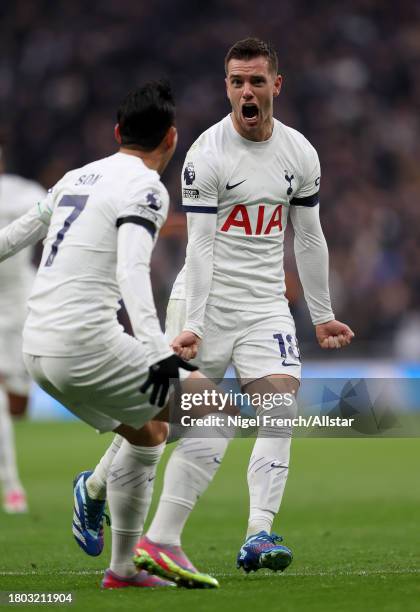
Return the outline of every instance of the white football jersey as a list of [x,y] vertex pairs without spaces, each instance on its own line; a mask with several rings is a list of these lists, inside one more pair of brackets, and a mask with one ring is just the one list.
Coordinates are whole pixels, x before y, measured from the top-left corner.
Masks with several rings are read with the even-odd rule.
[[52,215],[41,262],[29,301],[29,313],[24,330],[24,352],[34,355],[53,356],[83,355],[100,350],[122,331],[116,316],[121,296],[116,277],[118,227],[122,218],[133,217],[132,221],[142,225],[156,238],[168,212],[169,196],[157,173],[147,168],[138,157],[122,153],[118,153],[94,162],[66,174],[49,193],[40,209],[48,208]]
[[[230,114],[201,135],[188,152],[182,173],[183,206],[184,211],[217,215],[217,228],[214,246],[214,263],[211,289],[207,303],[223,307],[264,312],[268,305],[282,300],[286,307],[283,259],[284,237],[290,205],[315,206],[318,202],[320,167],[316,151],[302,134],[274,119],[273,133],[268,141],[256,142],[245,139],[234,129]],[[185,298],[185,265],[175,281],[171,297],[177,299]]]
[[[0,329],[22,328],[26,312],[26,304],[34,277],[35,271],[31,263],[32,250],[26,249],[20,252],[13,258],[3,262],[0,267]],[[0,229],[6,226],[24,214],[35,204],[45,198],[46,192],[39,184],[16,175],[0,174]]]

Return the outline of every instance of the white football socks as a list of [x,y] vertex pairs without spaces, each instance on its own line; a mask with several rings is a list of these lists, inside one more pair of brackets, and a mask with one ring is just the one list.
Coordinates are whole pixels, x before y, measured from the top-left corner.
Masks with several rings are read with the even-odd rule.
[[110,466],[107,481],[107,491],[108,503],[111,515],[112,549],[110,569],[120,576],[127,577],[134,575],[137,571],[132,560],[136,543],[141,534],[151,501],[157,465],[165,447],[165,443],[152,447],[133,446],[124,439]]
[[106,486],[109,469],[116,454],[121,446],[123,439],[120,435],[117,434],[110,445],[91,475],[86,481],[86,485],[88,494],[91,499],[102,500],[106,500]]
[[263,438],[257,437],[249,464],[247,476],[250,500],[250,511],[246,538],[261,531],[271,532],[272,524],[280,506],[287,480],[289,463],[291,438]]
[[18,474],[15,450],[15,443],[12,419],[9,412],[9,404],[7,394],[0,384],[0,481],[2,485],[5,495],[12,490],[23,490]]
[[[292,427],[279,428],[268,425],[260,427],[249,463],[247,476],[250,501],[250,510],[246,538],[261,531],[271,532],[273,521],[279,510],[287,480],[289,467]],[[258,415],[265,414],[274,418],[285,417],[291,418],[297,414],[297,405],[295,400],[293,406],[288,407],[287,411],[274,409],[268,412],[257,410]]]
[[166,466],[163,489],[157,510],[146,536],[152,541],[170,545],[180,545],[183,528],[198,499],[207,488],[217,471],[233,434],[233,430],[227,427],[213,428],[211,435],[217,435],[221,437],[192,438],[197,431],[203,432],[203,428],[191,428],[189,437],[182,439],[174,450]]

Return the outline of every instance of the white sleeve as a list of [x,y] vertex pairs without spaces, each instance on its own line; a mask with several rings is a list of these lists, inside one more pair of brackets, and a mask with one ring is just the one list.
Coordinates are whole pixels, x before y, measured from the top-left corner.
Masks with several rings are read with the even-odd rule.
[[182,184],[183,208],[187,215],[188,240],[185,265],[186,269],[186,321],[184,329],[192,331],[201,338],[203,334],[204,317],[207,300],[210,292],[213,273],[213,253],[217,222],[218,184],[216,165],[209,151],[202,151],[198,140],[188,153],[182,170]]
[[157,316],[154,302],[150,277],[150,261],[154,243],[151,233],[146,227],[133,223],[128,222],[121,225],[118,231],[117,278],[123,300],[127,310],[134,333],[137,338],[148,345],[148,352],[150,363],[154,363],[173,354],[163,333]]
[[302,169],[301,178],[298,189],[290,201],[290,205],[304,206],[308,207],[315,206],[319,201],[319,190],[321,175],[320,162],[315,148],[307,141],[306,142],[304,153],[302,156],[302,161],[303,165]]
[[31,208],[28,212],[17,219],[12,223],[0,230],[0,261],[3,261],[28,246],[36,244],[38,241],[46,237],[51,218],[52,209],[50,201],[50,193],[46,198]]
[[328,249],[319,218],[319,205],[311,206],[300,205],[290,206],[290,215],[295,234],[294,249],[300,279],[303,287],[305,299],[309,309],[312,321],[314,325],[325,323],[334,319],[334,314],[331,307],[328,279],[329,271],[329,262]]
[[216,230],[217,215],[213,214],[187,213],[188,239],[186,257],[186,322],[183,328],[193,332],[201,338],[203,334],[204,317],[207,300],[210,292],[213,272],[213,253]]

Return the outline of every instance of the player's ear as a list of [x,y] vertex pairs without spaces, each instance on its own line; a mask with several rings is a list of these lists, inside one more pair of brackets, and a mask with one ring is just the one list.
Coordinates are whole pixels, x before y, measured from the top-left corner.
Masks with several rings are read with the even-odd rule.
[[177,146],[178,136],[177,130],[175,126],[171,126],[168,130],[165,137],[165,142],[167,149],[171,149],[175,150],[176,146]]
[[278,74],[275,78],[274,82],[273,91],[273,96],[276,97],[280,94],[282,83],[282,75]]
[[122,144],[122,140],[120,132],[120,127],[118,123],[114,126],[114,135],[115,139],[120,146]]

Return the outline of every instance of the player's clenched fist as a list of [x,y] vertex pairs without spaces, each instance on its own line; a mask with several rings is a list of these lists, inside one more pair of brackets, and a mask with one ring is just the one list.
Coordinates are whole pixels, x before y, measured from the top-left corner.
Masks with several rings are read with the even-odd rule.
[[354,336],[354,333],[348,325],[335,320],[322,324],[316,325],[316,337],[322,349],[336,349],[344,347],[350,344]]
[[187,361],[196,357],[201,339],[197,335],[192,332],[187,330],[188,331],[182,331],[172,342],[170,346],[178,356]]

